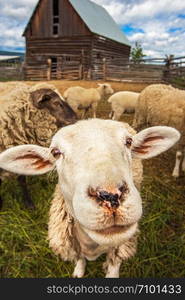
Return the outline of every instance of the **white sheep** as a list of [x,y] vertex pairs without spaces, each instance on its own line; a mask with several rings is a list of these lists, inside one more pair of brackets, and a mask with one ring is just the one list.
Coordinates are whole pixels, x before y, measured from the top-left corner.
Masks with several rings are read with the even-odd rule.
[[59,180],[51,205],[48,236],[50,246],[56,254],[60,255],[63,260],[75,261],[76,265],[74,270],[73,277],[82,277],[85,272],[86,260],[94,260],[103,253],[107,253],[107,258],[104,268],[107,277],[119,277],[119,270],[122,262],[135,254],[138,234],[138,223],[142,214],[142,202],[138,189],[142,180],[142,166],[141,159],[146,159],[157,155],[171,147],[180,137],[179,131],[165,126],[152,127],[136,133],[128,124],[110,120],[90,119],[66,127],[58,131],[53,138],[49,148],[32,145],[18,146],[7,150],[0,155],[0,167],[12,172],[28,175],[36,175],[43,174],[56,168]]
[[0,93],[1,97],[4,93],[6,94],[16,88],[21,87],[25,88],[26,84],[24,82],[18,81],[11,81],[7,82],[0,82]]
[[136,108],[139,96],[140,93],[133,92],[129,91],[121,91],[112,95],[108,100],[109,103],[111,103],[111,108],[112,110],[109,116],[111,118],[114,120],[119,120],[122,114],[123,114],[126,112],[132,113],[135,112],[135,108]]
[[185,173],[185,91],[174,88],[172,86],[163,84],[154,84],[145,88],[141,93],[138,101],[138,105],[136,111],[133,124],[133,127],[139,130],[148,126],[154,126],[159,125],[171,126],[179,130],[181,134],[181,138],[179,142],[174,149],[176,149],[176,156],[175,165],[172,174],[173,177],[179,177],[181,170]]
[[99,88],[90,88],[88,89],[78,86],[68,88],[64,93],[64,98],[68,104],[72,107],[72,108],[77,114],[81,109],[83,112],[81,118],[84,118],[89,109],[92,108],[93,115],[94,119],[96,116],[96,112],[99,101],[114,92],[110,84],[105,83],[103,84],[98,84]]
[[[1,152],[10,147],[23,144],[32,144],[36,143],[42,146],[47,146],[50,144],[51,138],[57,130],[59,128],[65,125],[71,124],[77,120],[77,116],[72,110],[69,105],[60,98],[59,93],[53,85],[46,83],[40,83],[30,87],[24,83],[15,83],[3,83],[2,93],[0,93],[0,152]],[[27,190],[25,178],[20,176],[18,179],[23,188],[24,198],[24,203],[28,206],[34,206]],[[0,171],[0,185],[3,178],[4,174]],[[0,197],[0,208],[2,205],[2,200]]]

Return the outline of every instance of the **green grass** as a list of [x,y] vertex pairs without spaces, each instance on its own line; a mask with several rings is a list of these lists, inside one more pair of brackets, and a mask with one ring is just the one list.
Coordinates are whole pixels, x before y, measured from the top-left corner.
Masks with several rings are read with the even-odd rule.
[[172,79],[171,79],[170,83],[174,85],[176,86],[174,87],[181,88],[185,88],[185,77],[177,77]]
[[[163,169],[160,169],[160,177],[155,174],[158,168],[157,165],[161,163],[160,159],[156,159],[151,162],[146,162],[146,168],[147,172],[144,177],[142,192],[143,204],[143,217],[140,223],[140,228],[141,232],[139,237],[138,250],[136,256],[123,264],[121,270],[121,277],[181,277],[185,276],[185,230],[184,213],[185,187],[183,178],[177,181],[172,180],[169,175],[165,173]],[[51,196],[53,192],[55,183],[49,177],[49,185],[47,177],[29,177],[29,188],[31,189],[33,199],[36,205],[36,210],[32,211],[25,210],[21,200],[21,191],[15,180],[8,180],[3,183],[3,187],[4,207],[0,214],[0,276],[4,278],[14,277],[18,278],[33,277],[39,278],[52,277],[70,277],[73,270],[73,265],[62,261],[52,253],[48,246],[47,237],[47,230],[48,214]],[[105,254],[95,262],[88,262],[86,277],[101,277],[104,275],[102,271],[102,263],[105,259]],[[157,169],[154,168],[155,164]]]
[[[174,162],[174,157],[169,153],[144,162],[145,171],[144,174],[144,179],[141,192],[143,201],[143,216],[140,222],[140,232],[137,255],[128,261],[123,263],[121,269],[121,277],[154,277],[158,278],[165,277],[169,277],[176,278],[185,276],[185,177],[175,180],[171,177],[171,173]],[[74,266],[70,263],[64,262],[52,253],[48,246],[47,233],[48,214],[52,195],[56,181],[50,177],[41,176],[39,177],[29,177],[28,181],[33,200],[36,205],[36,210],[32,211],[25,210],[21,200],[21,191],[16,180],[6,180],[3,184],[2,190],[4,201],[4,205],[3,209],[0,213],[0,277],[7,278],[13,277],[20,278],[30,277],[34,278],[61,277],[71,277]],[[103,277],[102,264],[105,259],[105,255],[103,255],[94,262],[88,262],[85,277]],[[99,107],[98,117],[107,117],[110,110],[108,105],[102,102]],[[122,119],[130,123],[132,118],[127,115]]]

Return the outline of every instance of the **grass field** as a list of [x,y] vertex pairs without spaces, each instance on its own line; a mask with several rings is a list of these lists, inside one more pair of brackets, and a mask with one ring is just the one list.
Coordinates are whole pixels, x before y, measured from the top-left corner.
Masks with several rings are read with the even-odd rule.
[[[121,273],[121,277],[155,277],[159,278],[164,277],[185,277],[185,176],[175,180],[170,176],[173,167],[174,159],[171,152],[153,159],[144,162],[144,179],[141,192],[143,201],[143,217],[140,223],[140,234],[138,246],[138,251],[135,257],[122,264]],[[36,210],[32,211],[26,210],[22,204],[20,188],[15,180],[6,180],[3,185],[2,189],[4,201],[4,205],[3,209],[0,213],[0,277],[34,277],[38,278],[53,277],[71,277],[73,270],[73,265],[62,261],[52,253],[48,246],[47,237],[47,233],[48,211],[50,206],[51,196],[53,192],[56,180],[47,176],[41,176],[39,177],[29,177],[28,183],[31,191],[32,197],[36,205]],[[88,262],[86,273],[86,277],[103,277],[102,263],[105,259],[104,254],[95,262]],[[139,91],[143,89],[145,85],[133,84],[122,84],[114,83],[115,90],[127,89],[135,91]],[[98,117],[107,118],[110,108],[104,100],[99,107],[98,112]],[[55,82],[62,93],[65,87],[70,86],[71,82]],[[125,115],[124,120],[131,124],[132,120],[132,115]],[[92,82],[84,83],[83,81],[82,85],[90,85],[95,86],[96,83]],[[73,82],[74,86],[78,82]]]

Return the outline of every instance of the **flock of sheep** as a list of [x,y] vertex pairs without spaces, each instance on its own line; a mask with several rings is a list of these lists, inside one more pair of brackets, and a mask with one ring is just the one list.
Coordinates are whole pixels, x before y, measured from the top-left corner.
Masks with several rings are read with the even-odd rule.
[[124,113],[135,113],[133,125],[134,129],[138,130],[151,126],[164,125],[173,127],[180,131],[181,135],[181,139],[177,146],[175,165],[172,174],[175,177],[180,177],[181,172],[185,172],[185,91],[173,87],[169,85],[161,84],[154,84],[147,87],[140,93],[129,91],[121,91],[113,94],[113,90],[109,84],[99,84],[98,88],[85,89],[81,87],[72,87],[65,91],[64,96],[65,101],[72,107],[76,113],[79,109],[83,109],[82,119],[91,107],[93,111],[93,117],[96,117],[96,111],[99,101],[112,93],[107,102],[111,104],[111,114],[108,116],[114,120],[119,120]]
[[[161,84],[150,85],[140,93],[125,91],[115,93],[109,83],[99,84],[98,88],[87,89],[80,87],[72,87],[65,91],[63,97],[54,86],[48,83],[40,83],[30,87],[26,83],[1,83],[0,88],[0,153],[1,181],[8,172],[18,174],[18,179],[22,186],[25,204],[29,206],[34,206],[26,185],[26,176],[44,174],[56,169],[58,174],[58,181],[53,198],[49,216],[49,228],[48,233],[50,248],[63,259],[75,262],[74,277],[82,277],[85,272],[86,260],[94,260],[103,253],[107,253],[107,259],[104,265],[106,277],[119,277],[119,271],[122,261],[132,256],[136,251],[138,231],[138,223],[142,214],[142,205],[139,191],[142,180],[143,169],[141,160],[153,157],[167,150],[176,143],[176,156],[175,165],[172,175],[178,177],[181,171],[185,171],[185,92],[167,85]],[[108,120],[96,119],[96,112],[99,102],[106,97],[111,105],[111,112]],[[126,112],[135,112],[133,128],[126,123],[117,121]],[[80,111],[82,119],[91,107],[94,119],[82,120],[78,121]],[[142,130],[137,134],[135,130]]]

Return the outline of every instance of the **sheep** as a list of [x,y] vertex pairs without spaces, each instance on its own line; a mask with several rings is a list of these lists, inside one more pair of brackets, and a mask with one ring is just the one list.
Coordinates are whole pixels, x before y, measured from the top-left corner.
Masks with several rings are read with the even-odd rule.
[[84,118],[89,109],[92,108],[93,116],[95,119],[96,117],[96,112],[98,104],[98,102],[106,96],[112,94],[114,91],[111,86],[112,85],[108,84],[104,83],[105,84],[98,84],[98,88],[92,88],[88,89],[78,86],[68,88],[64,93],[64,98],[68,104],[72,107],[73,110],[77,113],[81,110],[83,111],[81,117],[82,118]]
[[136,108],[139,96],[140,93],[133,92],[129,91],[121,91],[112,95],[108,100],[109,103],[111,103],[111,106],[112,110],[109,116],[111,118],[114,120],[119,120],[122,114],[126,112],[135,112],[135,108]]
[[56,168],[59,178],[52,201],[49,216],[48,236],[49,244],[53,251],[64,260],[75,262],[73,277],[83,277],[85,272],[86,260],[94,260],[102,254],[107,252],[107,259],[103,266],[107,277],[119,277],[119,271],[122,261],[136,254],[137,238],[139,232],[138,223],[142,215],[142,204],[139,189],[142,179],[143,170],[141,160],[156,156],[170,148],[180,137],[179,132],[175,129],[165,126],[158,126],[149,128],[137,133],[127,124],[111,120],[89,119],[80,121],[61,129],[55,134],[48,148],[35,145],[24,145],[11,148],[0,154],[0,167],[9,171],[26,175],[37,175],[46,173]]
[[136,111],[133,124],[133,127],[137,129],[141,129],[147,126],[155,126],[159,124],[162,125],[171,126],[179,130],[181,134],[181,138],[175,149],[176,149],[176,154],[175,165],[172,172],[172,176],[175,178],[179,177],[181,171],[185,172],[185,91],[177,89],[169,85],[161,84],[154,84],[147,87],[142,91],[138,101],[138,105]]
[[[37,143],[41,146],[47,146],[50,144],[51,138],[58,128],[72,123],[77,120],[77,116],[69,106],[68,104],[61,100],[59,93],[53,85],[46,83],[40,83],[30,87],[24,83],[6,84],[3,86],[8,89],[6,94],[4,89],[0,97],[0,153],[6,149],[16,145]],[[24,199],[24,204],[29,207],[33,207],[34,206],[27,189],[26,182],[26,178],[20,175],[18,179],[23,189]],[[0,173],[0,186],[6,174],[1,172]],[[2,207],[2,200],[0,197],[0,207]]]
[[1,97],[4,93],[7,94],[10,90],[11,92],[14,88],[19,87],[23,87],[23,88],[27,85],[23,82],[19,81],[11,81],[9,82],[0,82],[0,93]]

